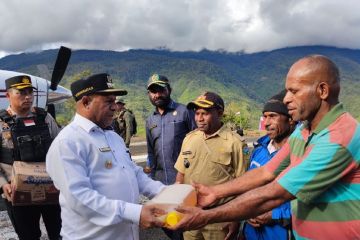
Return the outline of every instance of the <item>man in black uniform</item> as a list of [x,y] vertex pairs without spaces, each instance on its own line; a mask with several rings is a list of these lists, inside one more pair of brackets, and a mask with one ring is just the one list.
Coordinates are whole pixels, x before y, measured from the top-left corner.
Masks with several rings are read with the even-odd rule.
[[34,95],[33,94],[33,87],[29,76],[22,75],[9,78],[5,81],[7,93],[6,94],[10,104],[7,109],[0,110],[0,191],[7,207],[8,214],[16,232],[20,240],[26,239],[27,240],[40,239],[41,233],[39,222],[41,215],[45,224],[48,234],[49,239],[59,239],[60,235],[61,225],[60,207],[59,204],[16,206],[12,206],[12,197],[13,191],[10,183],[12,172],[13,161],[37,162],[45,161],[46,153],[51,143],[60,130],[56,122],[44,109],[32,107]]

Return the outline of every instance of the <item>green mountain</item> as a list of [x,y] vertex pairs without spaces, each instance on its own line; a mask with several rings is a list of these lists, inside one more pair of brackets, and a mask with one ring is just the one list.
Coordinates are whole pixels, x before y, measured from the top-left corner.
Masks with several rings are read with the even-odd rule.
[[[93,73],[106,72],[112,76],[116,86],[127,89],[129,93],[126,99],[128,107],[135,111],[141,126],[146,117],[150,114],[153,108],[147,99],[146,83],[149,76],[154,73],[159,73],[165,75],[170,79],[173,90],[172,97],[179,102],[186,103],[204,91],[208,90],[217,92],[223,97],[231,113],[239,112],[242,117],[248,119],[251,127],[256,128],[261,111],[261,104],[284,87],[284,81],[287,72],[292,63],[301,57],[311,54],[323,54],[333,59],[340,68],[342,79],[341,101],[343,101],[346,107],[355,117],[360,118],[360,50],[355,50],[318,46],[277,49],[273,51],[248,54],[204,50],[199,52],[176,52],[165,50],[131,50],[123,52],[88,50],[78,50],[73,52],[67,71],[61,85],[68,87],[70,83],[76,79]],[[47,50],[36,53],[26,53],[8,56],[0,59],[0,69],[20,71],[35,75],[39,75],[36,65],[45,64],[51,70],[55,61],[57,50]],[[72,105],[59,107],[60,116],[65,120],[70,119]]]

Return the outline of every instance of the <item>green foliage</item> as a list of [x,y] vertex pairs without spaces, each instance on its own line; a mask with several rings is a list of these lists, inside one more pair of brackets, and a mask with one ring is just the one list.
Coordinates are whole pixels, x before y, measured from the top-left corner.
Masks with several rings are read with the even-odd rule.
[[230,102],[225,108],[225,112],[223,118],[223,122],[227,124],[229,126],[234,129],[239,128],[245,129],[254,128],[253,126],[257,126],[259,118],[256,116],[260,116],[260,113],[258,109],[250,106],[249,102],[244,101],[240,102],[236,101],[237,102]]

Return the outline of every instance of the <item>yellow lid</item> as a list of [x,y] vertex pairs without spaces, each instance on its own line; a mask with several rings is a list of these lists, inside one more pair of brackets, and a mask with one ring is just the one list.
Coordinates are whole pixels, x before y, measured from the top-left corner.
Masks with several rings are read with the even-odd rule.
[[181,219],[181,215],[177,212],[175,211],[173,211],[168,213],[165,220],[167,225],[171,226],[175,226],[180,220]]

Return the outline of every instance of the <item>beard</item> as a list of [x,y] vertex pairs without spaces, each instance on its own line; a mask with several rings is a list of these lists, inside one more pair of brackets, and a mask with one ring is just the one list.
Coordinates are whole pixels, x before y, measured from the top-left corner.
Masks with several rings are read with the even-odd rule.
[[166,96],[168,97],[160,97],[156,99],[150,99],[152,104],[156,107],[160,108],[164,108],[169,104],[171,99],[170,100],[170,96]]

